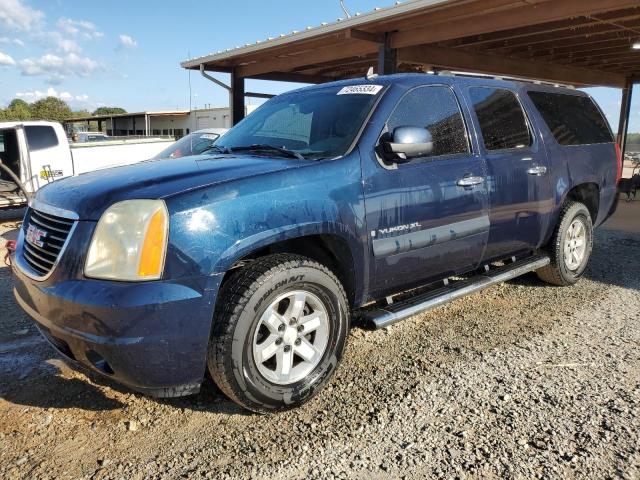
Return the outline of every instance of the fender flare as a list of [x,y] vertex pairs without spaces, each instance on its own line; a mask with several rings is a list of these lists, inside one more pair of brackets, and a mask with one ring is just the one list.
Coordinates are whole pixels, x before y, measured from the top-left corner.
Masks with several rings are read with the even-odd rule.
[[332,235],[340,237],[348,244],[354,262],[356,262],[359,242],[354,232],[350,231],[345,225],[335,222],[307,222],[299,224],[284,226],[260,232],[239,240],[223,252],[214,266],[214,273],[226,273],[235,262],[254,252],[279,242],[315,235]]

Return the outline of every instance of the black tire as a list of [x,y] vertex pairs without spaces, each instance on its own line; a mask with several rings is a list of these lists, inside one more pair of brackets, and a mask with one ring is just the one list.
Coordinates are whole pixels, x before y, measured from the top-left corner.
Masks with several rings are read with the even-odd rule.
[[[309,400],[320,391],[332,376],[343,354],[349,327],[350,313],[345,290],[334,274],[326,267],[303,256],[287,254],[277,254],[257,259],[233,274],[221,289],[217,304],[208,353],[208,368],[216,384],[231,400],[250,410],[261,413],[267,413],[296,407]],[[295,383],[284,385],[273,383],[260,373],[253,356],[254,336],[263,312],[280,296],[288,292],[302,289],[310,292],[323,302],[329,320],[328,341],[321,359],[311,372]]]
[[[550,264],[540,269],[536,272],[539,278],[544,281],[551,284],[561,286],[573,285],[579,280],[587,266],[593,246],[593,226],[590,213],[584,204],[577,202],[569,201],[564,206],[557,226],[553,236],[548,246],[548,250],[551,260]],[[567,265],[564,246],[570,226],[576,221],[581,222],[585,229],[585,242],[586,246],[583,257],[577,268],[570,269]]]

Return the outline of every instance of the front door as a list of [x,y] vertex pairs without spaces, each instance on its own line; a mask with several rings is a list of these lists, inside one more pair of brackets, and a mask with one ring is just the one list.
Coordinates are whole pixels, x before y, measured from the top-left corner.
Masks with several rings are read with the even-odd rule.
[[490,260],[537,248],[546,229],[546,223],[553,208],[553,200],[549,177],[547,156],[541,138],[533,134],[534,129],[530,119],[526,114],[516,93],[508,89],[485,86],[472,86],[467,90],[480,130],[480,149],[486,164],[491,229],[484,259]]
[[370,283],[371,293],[374,297],[412,287],[436,278],[474,269],[479,263],[487,240],[489,225],[484,165],[478,156],[472,154],[463,115],[454,91],[448,85],[430,85],[415,87],[403,96],[388,119],[382,137],[389,136],[396,128],[405,126],[426,128],[432,136],[433,148],[430,154],[403,164],[389,164],[372,149],[369,153],[362,151],[365,203],[372,269]]

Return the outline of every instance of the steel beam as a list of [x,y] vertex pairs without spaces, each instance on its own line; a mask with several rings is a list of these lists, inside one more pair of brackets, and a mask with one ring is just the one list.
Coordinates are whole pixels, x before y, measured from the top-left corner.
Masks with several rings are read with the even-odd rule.
[[236,69],[234,69],[231,74],[231,101],[230,105],[231,113],[232,125],[235,125],[241,121],[245,116],[245,78],[239,75]]
[[385,75],[396,73],[397,69],[397,50],[391,47],[391,39],[390,34],[386,33],[384,39],[384,44],[379,47],[378,54],[378,74]]
[[398,58],[400,62],[427,64],[442,68],[498,75],[505,75],[578,85],[622,87],[625,83],[624,75],[608,73],[596,70],[525,60],[456,49],[446,48],[435,46],[424,45],[422,46],[402,48],[398,50]]
[[444,20],[433,23],[425,23],[413,29],[399,31],[393,35],[392,46],[396,48],[453,40],[457,38],[494,32],[502,30],[507,30],[587,15],[593,15],[613,10],[637,7],[637,0],[564,0],[560,2],[535,2],[525,6],[519,5],[515,8],[498,9],[489,11],[482,15],[472,15],[459,19],[450,16]]
[[367,41],[378,44],[385,44],[386,35],[378,33],[372,33],[356,29],[350,29],[346,31],[346,38],[351,38],[360,40]]
[[334,80],[333,78],[316,75],[310,75],[306,74],[277,72],[278,73],[271,73],[256,75],[249,78],[261,80],[280,81],[284,82],[307,83],[316,84],[328,82]]
[[264,74],[278,72],[290,72],[299,67],[303,67],[311,63],[314,64],[348,58],[373,53],[377,50],[376,45],[370,42],[352,39],[349,43],[339,44],[313,50],[306,51],[304,54],[294,55],[284,55],[280,57],[267,57],[257,62],[238,66],[234,69],[241,77],[253,77]]
[[245,92],[245,97],[257,98],[268,99],[272,98],[277,95],[255,92]]
[[606,15],[602,14],[597,17],[574,18],[550,22],[540,25],[534,25],[510,30],[506,30],[468,37],[462,38],[458,40],[454,40],[451,46],[460,47],[465,47],[476,46],[494,42],[500,40],[504,41],[546,33],[561,32],[565,30],[581,28],[599,25],[604,21],[609,22],[623,22],[640,18],[640,10],[634,8]]
[[634,77],[628,77],[622,92],[622,98],[618,130],[617,141],[621,151],[623,161],[624,163],[624,156],[626,148],[626,144],[630,117],[632,96],[634,83]]

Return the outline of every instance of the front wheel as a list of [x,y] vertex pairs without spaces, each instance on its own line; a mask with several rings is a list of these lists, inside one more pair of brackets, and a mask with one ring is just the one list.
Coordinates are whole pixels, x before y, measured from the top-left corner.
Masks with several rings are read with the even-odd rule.
[[544,281],[556,285],[563,286],[575,284],[583,274],[591,254],[593,242],[593,226],[589,212],[584,204],[577,202],[569,202],[563,209],[559,223],[549,245],[550,264],[537,271],[538,276]]
[[344,289],[333,273],[323,265],[301,256],[285,254],[279,254],[255,260],[232,276],[221,288],[208,355],[208,368],[215,382],[228,397],[245,408],[262,413],[292,408],[309,400],[328,382],[342,356],[349,326],[349,309]]

